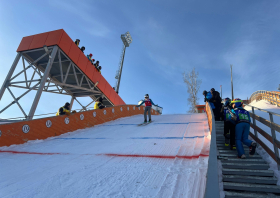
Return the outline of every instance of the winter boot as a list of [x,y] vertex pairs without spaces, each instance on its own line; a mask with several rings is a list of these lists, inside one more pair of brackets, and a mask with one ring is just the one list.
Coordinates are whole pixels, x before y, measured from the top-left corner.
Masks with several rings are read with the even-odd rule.
[[225,146],[229,146],[230,141],[229,137],[229,133],[225,135]]
[[251,146],[249,148],[249,155],[252,156],[255,154],[255,150],[257,145],[256,142],[252,142]]
[[151,122],[151,119],[149,119],[149,122]]
[[147,123],[147,120],[144,120],[144,123]]
[[246,159],[246,158],[245,154],[244,154],[239,157],[238,155],[238,158],[245,159]]

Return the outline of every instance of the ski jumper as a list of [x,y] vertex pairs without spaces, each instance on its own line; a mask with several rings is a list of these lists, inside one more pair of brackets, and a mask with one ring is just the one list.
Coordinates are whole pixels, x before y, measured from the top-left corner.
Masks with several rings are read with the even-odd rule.
[[[249,147],[251,146],[252,142],[252,141],[248,139],[250,127],[250,117],[249,112],[242,108],[242,107],[238,107],[236,108],[231,110],[237,117],[235,130],[236,140],[236,146],[238,154],[239,157],[245,154],[244,149],[242,143],[243,143]],[[228,117],[231,118],[231,115]]]
[[147,111],[149,116],[149,121],[151,121],[151,109],[152,105],[155,105],[151,99],[144,99],[141,104],[137,105],[140,106],[145,103],[144,118],[145,121],[147,121]]

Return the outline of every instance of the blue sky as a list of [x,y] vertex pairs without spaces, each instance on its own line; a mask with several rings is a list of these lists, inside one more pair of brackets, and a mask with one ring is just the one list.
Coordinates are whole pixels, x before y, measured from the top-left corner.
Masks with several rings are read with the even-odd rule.
[[[280,42],[280,1],[269,1],[238,0],[230,1],[196,1],[192,0],[172,1],[163,0],[131,1],[116,0],[98,1],[48,0],[41,1],[0,1],[0,55],[0,84],[1,86],[16,55],[16,50],[22,37],[63,28],[74,41],[77,37],[86,48],[85,54],[92,53],[94,58],[99,61],[102,66],[102,74],[112,86],[116,85],[114,77],[118,66],[122,47],[121,34],[130,31],[133,39],[131,46],[127,48],[120,88],[120,95],[127,104],[136,104],[147,92],[155,103],[163,107],[163,114],[177,114],[186,113],[189,108],[187,101],[187,88],[183,81],[182,73],[196,67],[202,82],[200,90],[200,104],[203,104],[202,90],[209,90],[213,87],[218,91],[221,84],[223,88],[223,98],[230,95],[230,64],[233,64],[233,76],[235,97],[245,99],[258,90],[277,90],[279,84]],[[67,101],[70,101],[70,96],[43,93],[36,114],[54,112]],[[1,114],[1,118],[22,116],[17,106],[13,105],[11,109]],[[21,99],[20,103],[28,113],[35,92]],[[6,92],[0,103],[0,110],[11,101],[10,93]],[[81,98],[83,104],[91,101],[87,98]],[[79,104],[75,103],[73,108],[79,108]]]

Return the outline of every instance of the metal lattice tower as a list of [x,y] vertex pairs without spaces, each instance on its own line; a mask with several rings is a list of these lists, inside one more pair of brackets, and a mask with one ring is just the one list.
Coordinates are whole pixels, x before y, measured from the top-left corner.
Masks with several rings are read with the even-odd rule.
[[121,55],[120,57],[119,68],[116,73],[115,80],[116,78],[116,83],[115,90],[116,88],[116,93],[119,93],[119,89],[121,77],[123,65],[125,53],[126,47],[129,47],[130,43],[131,45],[132,39],[132,38],[129,32],[127,31],[126,33],[121,35],[121,38],[123,42],[123,46]]

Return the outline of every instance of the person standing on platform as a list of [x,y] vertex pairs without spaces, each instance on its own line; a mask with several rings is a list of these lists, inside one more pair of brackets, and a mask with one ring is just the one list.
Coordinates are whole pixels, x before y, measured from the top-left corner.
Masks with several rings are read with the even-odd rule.
[[99,73],[101,74],[101,71],[102,67],[100,65],[98,68]]
[[102,97],[99,97],[96,101],[94,107],[94,109],[101,109],[105,108],[105,107],[102,102],[103,101]]
[[80,40],[78,39],[76,39],[75,44],[79,47]]
[[242,143],[248,146],[249,148],[249,155],[255,155],[256,143],[248,139],[250,127],[250,116],[249,112],[242,107],[243,103],[242,99],[236,98],[230,103],[233,103],[232,107],[235,108],[231,110],[233,114],[234,115],[230,114],[229,119],[235,120],[236,125],[235,128],[236,143],[236,147],[238,154],[238,158],[244,159],[246,158],[244,150]]
[[[63,115],[67,115],[68,117],[71,113],[70,112],[70,103],[66,102],[64,106],[60,108],[59,109],[57,113],[56,112],[56,116]],[[72,110],[72,113],[76,113],[75,109],[73,112]]]
[[80,48],[83,53],[84,53],[85,47],[83,46]]
[[92,54],[90,53],[91,54],[87,55],[88,60],[92,63]]
[[147,123],[147,113],[148,111],[149,121],[149,122],[153,121],[151,119],[151,111],[152,105],[156,106],[158,105],[155,105],[151,99],[150,100],[148,93],[147,95],[146,93],[145,98],[141,103],[142,104],[140,104],[135,107],[140,107],[141,105],[145,103],[144,118],[144,123]]

